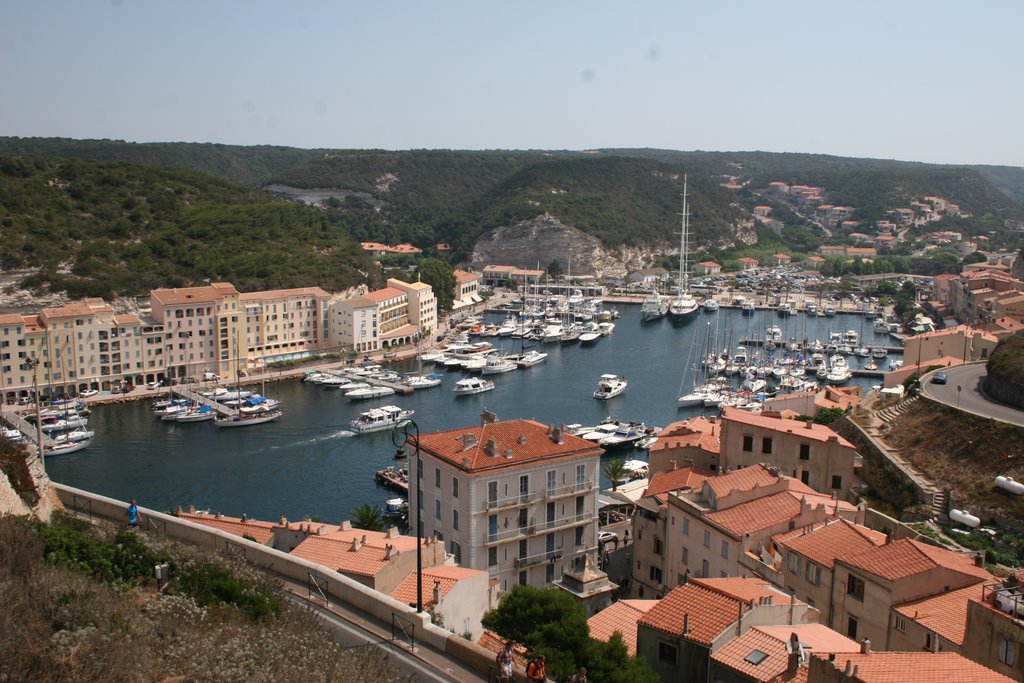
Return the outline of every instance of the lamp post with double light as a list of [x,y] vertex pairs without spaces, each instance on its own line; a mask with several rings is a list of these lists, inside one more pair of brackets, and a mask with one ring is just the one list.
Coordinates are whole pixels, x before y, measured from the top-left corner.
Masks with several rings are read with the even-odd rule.
[[[417,580],[416,606],[418,614],[423,611],[422,585],[422,538],[420,478],[421,464],[418,426],[414,420],[406,420],[395,425],[392,431],[392,441],[398,450],[397,456],[401,457],[405,455],[404,448],[405,444],[410,444],[414,447],[415,467],[415,475],[414,482],[410,480],[410,494],[415,486],[415,494],[416,554]],[[410,495],[410,505],[413,497]]]

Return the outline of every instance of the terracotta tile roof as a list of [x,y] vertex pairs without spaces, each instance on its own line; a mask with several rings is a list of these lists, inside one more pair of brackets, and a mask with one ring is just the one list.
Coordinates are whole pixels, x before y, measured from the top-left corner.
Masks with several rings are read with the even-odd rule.
[[101,313],[113,313],[113,309],[101,301],[82,301],[69,303],[63,306],[55,307],[43,308],[41,312],[43,316],[48,318],[67,317],[89,316]]
[[720,452],[720,434],[721,426],[719,422],[712,422],[702,417],[697,417],[686,420],[678,421],[670,424],[661,431],[655,443],[649,450],[653,451],[689,447],[699,448],[708,452],[715,453]]
[[758,578],[725,577],[723,578],[692,578],[691,582],[747,603],[756,602],[763,598],[771,598],[773,603],[785,605],[793,603],[792,597],[763,579]]
[[137,325],[142,323],[138,316],[131,314],[123,314],[113,316],[113,322],[118,325]]
[[[1014,680],[952,652],[873,652],[869,654],[844,654],[836,656],[834,661],[825,663],[840,671],[844,671],[848,662],[859,670],[859,674],[849,680],[859,683],[950,683],[954,681],[969,681],[973,683],[1007,683]],[[818,661],[824,660],[825,655],[814,655]]]
[[979,581],[991,579],[992,575],[985,568],[975,566],[973,557],[957,553],[909,539],[902,539],[880,547],[839,559],[843,563],[890,581],[901,579],[927,572],[939,567],[944,567],[977,579]]
[[773,539],[776,544],[786,547],[820,565],[831,570],[837,558],[869,550],[885,543],[885,535],[868,528],[840,518],[828,520],[822,524],[778,535]]
[[[798,625],[762,626],[753,627],[743,635],[732,640],[719,649],[711,658],[719,663],[758,681],[792,681],[800,678],[783,676],[787,668],[789,656],[787,644],[792,634],[796,634],[804,651],[828,654],[835,653],[860,653],[860,644],[820,624],[800,624]],[[748,658],[757,650],[768,656],[756,664]],[[802,671],[806,672],[806,667],[801,667]]]
[[467,427],[421,435],[419,441],[423,455],[442,459],[470,473],[485,471],[489,472],[499,468],[515,467],[523,464],[564,457],[599,456],[603,451],[591,442],[563,432],[561,436],[562,443],[558,443],[550,436],[548,427],[532,420],[517,419]]
[[749,412],[733,408],[727,408],[722,412],[723,429],[728,431],[730,424],[741,424],[781,432],[795,434],[802,438],[826,443],[829,439],[836,439],[840,445],[853,448],[852,444],[826,425],[820,425],[812,423],[753,414]]
[[969,603],[972,599],[980,600],[983,591],[979,585],[973,585],[958,590],[954,590],[919,600],[902,604],[895,607],[896,611],[942,637],[962,647],[964,641]]
[[757,263],[758,261],[757,259],[750,257],[742,257],[736,260],[740,261],[738,262],[751,263]]
[[460,284],[473,281],[478,280],[480,276],[474,273],[462,270],[457,269],[453,271],[458,283]]
[[156,289],[151,291],[150,297],[165,305],[174,305],[194,303],[216,303],[226,296],[238,294],[234,286],[228,283],[214,283],[208,286],[171,289]]
[[[486,629],[477,644],[497,655],[503,648],[506,640],[497,634]],[[519,667],[524,668],[528,662],[530,649],[524,645],[518,644],[514,644],[514,653],[513,657],[514,661]]]
[[638,623],[674,636],[683,636],[684,616],[688,616],[689,633],[685,637],[690,640],[707,646],[737,619],[741,601],[702,586],[692,581],[673,589],[645,614],[639,619]]
[[705,485],[719,498],[726,496],[732,491],[748,491],[757,486],[768,486],[779,481],[779,475],[772,472],[762,465],[756,465],[712,478],[707,480]]
[[239,298],[242,301],[261,301],[293,297],[302,297],[311,296],[327,298],[331,295],[320,287],[304,287],[302,288],[296,288],[260,291],[241,294]]
[[694,489],[699,489],[703,481],[714,476],[713,472],[694,467],[686,467],[657,473],[649,482],[648,486],[643,495],[647,497],[687,488]]
[[[481,576],[486,574],[479,570],[457,567],[437,567],[423,571],[422,593],[423,597],[423,608],[429,611],[435,604],[433,598],[435,585],[439,585],[442,598],[461,580]],[[405,604],[415,606],[417,597],[417,572],[412,572],[390,593],[391,597]]]
[[617,630],[622,636],[630,656],[636,656],[637,634],[637,622],[642,616],[657,604],[659,600],[619,600],[588,619],[588,625],[590,629],[590,637],[604,642],[608,641]]
[[384,549],[389,545],[393,546],[397,551],[415,551],[417,537],[399,534],[397,528],[393,527],[388,531],[383,532],[369,531],[361,529],[343,529],[339,527],[327,528],[317,535],[351,544],[353,540],[358,539],[362,544]]
[[711,512],[705,515],[705,519],[728,531],[738,538],[745,533],[751,533],[784,523],[798,515],[801,509],[801,499],[805,499],[813,508],[823,504],[830,515],[837,504],[840,510],[853,511],[855,506],[821,495],[814,497],[790,490],[759,498],[722,510]]
[[407,296],[406,293],[398,289],[391,287],[385,287],[385,288],[366,293],[362,298],[366,299],[373,302],[378,303],[384,302],[395,298]]
[[290,554],[312,562],[316,562],[341,573],[374,576],[388,565],[387,552],[384,548],[368,545],[364,545],[353,551],[353,544],[344,540],[322,536],[310,536],[301,542]]
[[274,524],[269,522],[254,520],[243,521],[239,518],[209,514],[180,512],[177,517],[224,531],[240,537],[247,536],[262,544],[267,544],[273,535]]

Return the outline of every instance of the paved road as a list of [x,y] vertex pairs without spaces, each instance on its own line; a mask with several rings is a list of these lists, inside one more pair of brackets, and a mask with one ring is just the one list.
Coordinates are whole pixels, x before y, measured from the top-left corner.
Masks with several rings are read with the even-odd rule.
[[971,363],[966,365],[954,366],[944,370],[948,379],[945,385],[935,384],[930,381],[935,372],[922,378],[922,394],[931,399],[973,414],[1024,427],[1024,411],[990,400],[981,390],[981,380],[985,377],[986,371],[985,363]]

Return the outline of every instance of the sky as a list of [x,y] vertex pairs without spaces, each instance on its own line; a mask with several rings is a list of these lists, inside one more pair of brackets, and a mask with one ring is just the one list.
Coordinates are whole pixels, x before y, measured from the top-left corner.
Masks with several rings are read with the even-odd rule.
[[1024,166],[1024,52],[1020,44],[1024,0],[944,1],[886,0],[610,2],[605,0],[435,1],[96,0],[3,0],[0,27],[0,135],[259,144],[357,149],[579,149],[642,147],[684,150],[801,152],[957,164],[973,163]]

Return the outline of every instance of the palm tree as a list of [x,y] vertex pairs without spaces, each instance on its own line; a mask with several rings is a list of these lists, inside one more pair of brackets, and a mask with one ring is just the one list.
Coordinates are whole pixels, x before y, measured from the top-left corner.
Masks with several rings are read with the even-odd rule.
[[382,512],[379,507],[364,504],[351,510],[352,524],[354,528],[372,531],[383,531],[384,525]]
[[604,467],[603,472],[612,482],[612,491],[617,490],[617,484],[626,480],[626,469],[624,465],[624,461],[620,459],[616,459],[608,462]]

